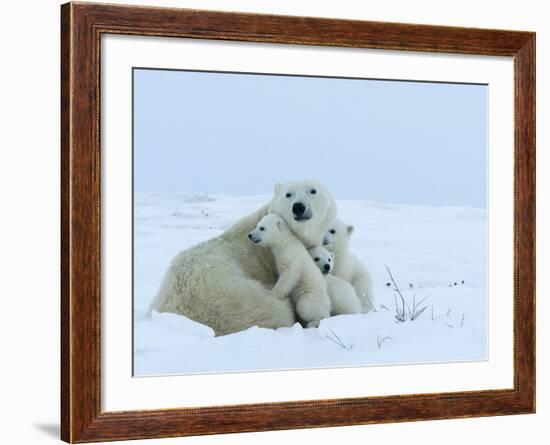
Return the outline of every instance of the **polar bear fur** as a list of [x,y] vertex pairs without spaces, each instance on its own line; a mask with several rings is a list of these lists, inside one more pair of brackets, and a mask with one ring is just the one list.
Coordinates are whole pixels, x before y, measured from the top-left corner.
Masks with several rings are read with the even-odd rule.
[[361,304],[361,309],[363,313],[369,312],[374,306],[373,284],[371,275],[367,269],[356,256],[350,253],[349,248],[349,242],[354,229],[353,225],[348,225],[337,218],[334,223],[327,232],[323,241],[323,245],[326,249],[335,254],[333,271],[333,275],[342,279],[351,284],[354,288]]
[[327,291],[327,285],[320,271],[312,261],[304,245],[292,232],[284,220],[278,214],[270,213],[261,219],[249,235],[250,241],[270,249],[276,265],[278,275],[278,279],[272,290],[274,296],[282,300],[290,297],[294,305],[297,314],[307,327],[317,327],[321,319],[330,317],[331,304]]
[[319,269],[324,275],[327,285],[327,289],[331,303],[331,315],[358,314],[362,312],[361,304],[352,285],[346,281],[331,274],[334,263],[335,255],[322,246],[319,246],[308,249],[309,254]]
[[[336,217],[337,208],[334,200],[326,188],[316,181],[293,181],[275,185],[274,194],[269,206],[269,212],[279,214],[288,225],[293,233],[302,241],[306,248],[321,245],[326,232],[333,223]],[[295,205],[302,205],[304,210],[300,218],[292,212]],[[321,233],[321,227],[325,227],[325,231]]]
[[[220,235],[181,252],[173,259],[164,277],[158,292],[150,306],[149,311],[177,313],[211,327],[219,336],[243,330],[255,325],[268,328],[275,328],[293,325],[296,319],[290,300],[280,300],[273,297],[271,290],[277,280],[277,273],[272,254],[267,250],[250,242],[247,235],[268,212],[268,207],[283,218],[297,237],[308,245],[321,244],[325,233],[333,223],[336,215],[336,204],[327,189],[316,181],[297,181],[277,185],[271,202],[250,215],[243,218]],[[308,220],[295,221],[291,207],[301,200],[311,216]],[[291,194],[291,198],[286,197],[287,192]],[[310,194],[314,188],[316,193]]]

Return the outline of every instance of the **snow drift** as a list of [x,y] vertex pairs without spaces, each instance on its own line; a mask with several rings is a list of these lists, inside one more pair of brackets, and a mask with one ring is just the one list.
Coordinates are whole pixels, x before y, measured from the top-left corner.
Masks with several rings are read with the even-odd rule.
[[[375,311],[361,315],[342,315],[323,320],[318,329],[304,329],[299,325],[273,330],[254,327],[231,335],[216,337],[210,328],[176,314],[154,312],[149,319],[145,314],[171,259],[180,251],[219,234],[236,221],[268,202],[270,196],[236,197],[179,193],[135,193],[134,209],[134,372],[135,376],[311,368],[487,360],[487,215],[484,209],[453,207],[429,207],[387,204],[369,201],[338,200],[338,218],[355,226],[350,248],[372,272],[375,288]],[[393,284],[387,267],[395,280]]]

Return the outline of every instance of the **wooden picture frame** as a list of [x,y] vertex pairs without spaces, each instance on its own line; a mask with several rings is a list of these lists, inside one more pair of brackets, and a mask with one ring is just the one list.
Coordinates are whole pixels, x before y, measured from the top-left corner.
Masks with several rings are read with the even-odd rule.
[[[61,438],[68,442],[85,442],[331,426],[530,413],[535,412],[535,33],[314,18],[83,3],[68,3],[61,6],[61,203],[61,333]],[[100,249],[100,111],[100,39],[103,34],[119,34],[259,42],[485,55],[513,56],[515,70],[514,313],[514,389],[290,402],[124,412],[102,412],[100,401],[100,308],[101,304]]]

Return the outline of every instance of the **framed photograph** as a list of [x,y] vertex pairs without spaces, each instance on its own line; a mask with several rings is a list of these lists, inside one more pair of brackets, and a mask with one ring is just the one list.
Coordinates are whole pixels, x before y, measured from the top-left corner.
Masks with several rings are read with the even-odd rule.
[[61,439],[71,443],[528,413],[535,412],[535,33],[526,32],[98,4],[67,3],[61,7],[62,316]]

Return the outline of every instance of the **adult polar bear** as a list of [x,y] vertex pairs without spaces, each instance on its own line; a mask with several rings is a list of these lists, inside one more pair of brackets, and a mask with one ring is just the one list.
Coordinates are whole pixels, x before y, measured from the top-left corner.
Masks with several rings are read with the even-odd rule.
[[213,328],[217,335],[223,335],[243,330],[255,325],[268,328],[290,326],[297,320],[289,298],[283,301],[270,294],[278,278],[273,257],[269,250],[250,242],[248,235],[256,226],[260,219],[268,213],[276,213],[282,217],[296,236],[308,247],[321,245],[326,232],[335,220],[337,209],[334,199],[323,185],[315,181],[294,181],[276,185],[272,199],[269,204],[240,220],[222,234],[179,253],[172,261],[155,298],[150,307],[150,311],[177,313]]

